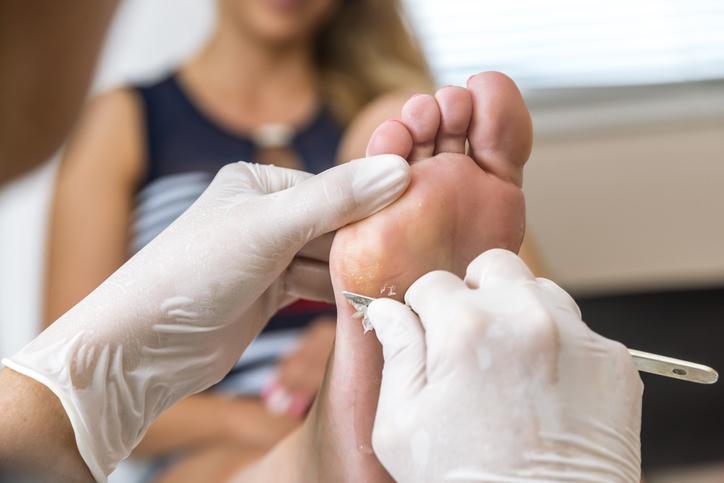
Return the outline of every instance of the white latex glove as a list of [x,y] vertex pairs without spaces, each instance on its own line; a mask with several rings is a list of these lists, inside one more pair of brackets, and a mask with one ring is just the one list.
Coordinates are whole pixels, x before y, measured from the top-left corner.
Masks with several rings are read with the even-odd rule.
[[[60,400],[72,423],[79,451],[95,478],[103,481],[119,461],[129,455],[152,421],[165,409],[182,398],[202,390],[219,381],[279,307],[302,295],[326,298],[331,286],[327,265],[329,245],[306,245],[321,235],[376,212],[400,196],[409,183],[408,164],[400,157],[388,155],[353,161],[316,176],[293,170],[238,162],[224,167],[198,201],[167,229],[88,296],[13,357],[3,361],[5,365],[46,385]],[[318,253],[318,260],[294,258],[304,246],[310,257]]]
[[417,316],[407,306],[385,298],[370,304],[367,314],[383,347],[385,362],[372,442],[376,455],[392,476],[400,482],[482,481],[487,482],[640,482],[640,425],[643,385],[625,346],[593,333],[582,320],[577,305],[566,292],[549,280],[534,277],[523,262],[511,252],[497,249],[485,252],[470,264],[464,281],[449,272],[431,272],[414,283],[404,297]]

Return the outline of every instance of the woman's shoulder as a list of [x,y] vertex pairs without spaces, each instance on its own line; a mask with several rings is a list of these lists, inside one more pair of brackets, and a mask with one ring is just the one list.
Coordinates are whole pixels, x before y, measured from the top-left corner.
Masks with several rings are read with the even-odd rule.
[[84,117],[90,116],[95,117],[107,117],[109,121],[121,116],[133,114],[138,110],[138,96],[134,86],[129,84],[115,87],[100,93],[91,98],[85,109]]
[[169,89],[170,85],[174,82],[174,73],[167,73],[165,74],[148,79],[121,84],[103,91],[92,97],[86,107],[87,112],[101,113],[97,115],[105,115],[109,114],[118,115],[124,115],[137,114],[145,97],[152,95],[156,92]]
[[126,84],[123,88],[141,95],[146,95],[165,91],[178,90],[177,77],[179,72],[175,71],[168,71],[158,75],[137,80]]
[[118,86],[92,97],[86,105],[73,134],[68,141],[63,159],[63,164],[95,164],[100,159],[104,159],[106,168],[125,178],[132,182],[138,178],[142,170],[141,162],[142,144],[142,109],[137,95],[130,86]]

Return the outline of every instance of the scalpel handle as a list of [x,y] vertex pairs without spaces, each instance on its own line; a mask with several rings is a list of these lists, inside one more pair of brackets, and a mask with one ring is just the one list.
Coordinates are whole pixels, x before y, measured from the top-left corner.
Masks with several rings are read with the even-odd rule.
[[712,384],[718,381],[718,373],[713,369],[707,366],[673,358],[631,349],[628,350],[631,355],[638,370],[644,372],[687,381],[703,384]]
[[[702,384],[712,384],[718,381],[718,373],[713,369],[707,366],[673,358],[645,352],[633,349],[628,349],[638,370],[639,371]],[[374,298],[349,292],[343,292],[343,294],[355,308],[358,311],[356,315],[363,316],[368,305],[375,300]]]

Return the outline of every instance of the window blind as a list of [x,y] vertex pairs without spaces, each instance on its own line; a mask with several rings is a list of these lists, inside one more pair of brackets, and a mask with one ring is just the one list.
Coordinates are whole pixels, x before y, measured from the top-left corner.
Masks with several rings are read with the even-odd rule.
[[419,36],[437,79],[442,84],[462,84],[472,72],[495,69],[506,72],[525,88],[543,88],[671,83],[724,77],[724,2],[720,0],[609,0],[602,2],[575,0],[497,0],[403,0],[413,28]]

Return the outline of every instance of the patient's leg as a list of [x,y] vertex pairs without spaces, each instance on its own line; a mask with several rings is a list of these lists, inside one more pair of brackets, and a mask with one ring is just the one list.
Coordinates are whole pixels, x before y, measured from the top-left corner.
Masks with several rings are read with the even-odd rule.
[[395,153],[407,158],[411,164],[412,182],[407,192],[395,203],[376,215],[340,230],[335,237],[330,260],[330,267],[337,300],[338,316],[336,343],[325,382],[313,412],[328,447],[322,448],[323,474],[319,478],[337,481],[383,481],[389,478],[372,453],[371,432],[378,394],[382,363],[380,348],[374,335],[363,333],[361,321],[352,317],[354,311],[340,294],[346,290],[373,296],[390,296],[401,300],[409,285],[426,272],[437,269],[451,270],[462,276],[467,264],[484,250],[500,246],[517,252],[523,236],[525,221],[523,196],[521,188],[523,166],[529,155],[532,139],[530,118],[517,88],[508,78],[499,74],[488,73],[471,77],[466,88],[447,87],[438,91],[435,97],[422,95],[411,98],[404,106],[400,121],[388,121],[379,126],[370,140],[368,154]]

